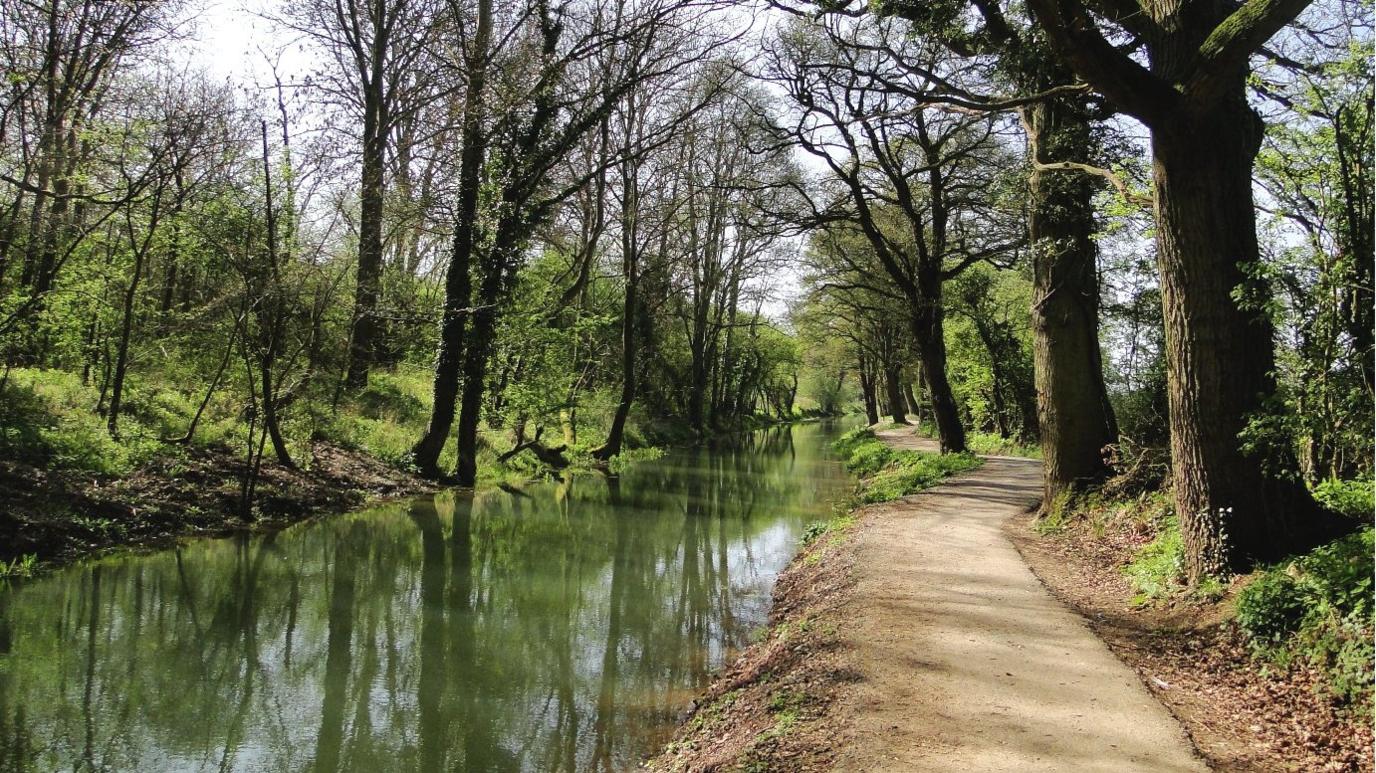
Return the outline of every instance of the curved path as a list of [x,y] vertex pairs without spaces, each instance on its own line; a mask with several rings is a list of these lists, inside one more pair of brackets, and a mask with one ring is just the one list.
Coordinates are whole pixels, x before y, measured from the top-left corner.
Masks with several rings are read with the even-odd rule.
[[[851,619],[843,635],[854,654],[860,681],[838,708],[845,736],[835,769],[845,771],[1206,771],[1174,718],[1088,628],[1081,618],[1045,591],[1000,528],[1005,519],[1036,504],[1041,491],[1038,461],[990,456],[981,468],[920,494],[871,508],[857,537],[856,573]],[[894,446],[936,450],[906,429],[878,433]]]

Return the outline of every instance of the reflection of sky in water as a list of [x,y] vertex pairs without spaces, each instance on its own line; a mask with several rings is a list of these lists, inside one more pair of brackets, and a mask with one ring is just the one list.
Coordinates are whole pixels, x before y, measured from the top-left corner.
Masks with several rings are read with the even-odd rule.
[[95,769],[128,770],[553,770],[626,769],[665,738],[697,687],[765,621],[773,580],[792,555],[804,524],[824,517],[849,484],[824,449],[833,432],[815,424],[756,434],[742,447],[672,453],[663,460],[638,465],[614,482],[591,476],[530,486],[523,496],[497,490],[443,495],[296,527],[271,536],[195,542],[178,551],[88,562],[0,596],[0,770]]

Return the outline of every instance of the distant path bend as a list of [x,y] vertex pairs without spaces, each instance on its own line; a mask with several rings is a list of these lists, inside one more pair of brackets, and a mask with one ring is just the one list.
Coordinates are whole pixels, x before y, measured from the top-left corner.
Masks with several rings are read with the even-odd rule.
[[[1006,519],[1037,503],[1040,495],[1040,464],[1032,460],[990,456],[981,468],[919,494],[872,508],[856,538],[856,586],[844,635],[862,679],[837,708],[843,733],[837,771],[1064,771],[1207,771],[1178,723],[1077,615],[1048,594],[1000,528]],[[935,445],[904,430],[877,433],[893,446],[935,451]]]

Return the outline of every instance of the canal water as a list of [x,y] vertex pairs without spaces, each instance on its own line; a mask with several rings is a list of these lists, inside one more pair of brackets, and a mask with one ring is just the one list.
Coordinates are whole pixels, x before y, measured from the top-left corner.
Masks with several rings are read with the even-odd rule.
[[588,475],[524,487],[445,493],[300,525],[269,535],[193,542],[175,550],[86,562],[0,593],[0,770],[241,771],[555,771],[628,770],[667,739],[695,692],[765,622],[774,579],[796,551],[805,525],[828,515],[850,485],[828,446],[839,430],[833,422],[764,430],[711,448],[675,451],[614,478]]

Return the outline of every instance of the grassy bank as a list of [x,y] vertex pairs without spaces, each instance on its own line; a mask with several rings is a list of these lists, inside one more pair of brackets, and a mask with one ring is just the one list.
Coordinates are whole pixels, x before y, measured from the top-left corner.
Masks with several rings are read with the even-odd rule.
[[[429,491],[436,484],[416,477],[409,464],[410,447],[424,431],[431,409],[431,374],[425,369],[404,366],[374,373],[365,389],[330,409],[326,401],[305,401],[285,414],[283,429],[296,468],[277,465],[268,451],[251,501],[245,506],[247,415],[242,396],[218,389],[206,396],[203,386],[184,387],[169,369],[157,378],[131,375],[125,392],[117,437],[110,432],[103,414],[107,398],[99,388],[66,371],[15,368],[0,378],[0,499],[7,504],[0,516],[0,579],[28,577],[44,568],[115,548],[167,546],[181,537],[273,528],[306,518],[358,508],[368,501]],[[570,471],[613,470],[661,455],[660,446],[690,444],[704,438],[671,422],[653,422],[633,412],[624,452],[606,466],[594,460],[590,451],[603,441],[613,405],[593,397],[574,425],[546,429],[545,444],[564,445]],[[549,474],[551,470],[528,451],[501,459],[514,442],[510,427],[480,427],[479,484],[512,484]],[[799,410],[794,417],[751,416],[716,431],[731,434],[816,416]],[[452,469],[456,457],[452,437],[440,457],[441,468]]]

